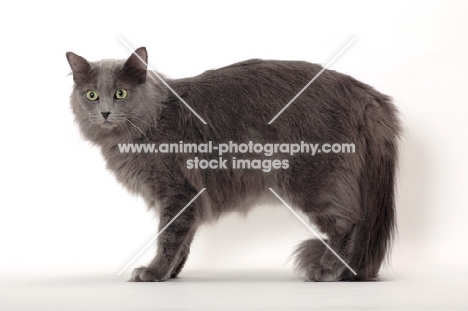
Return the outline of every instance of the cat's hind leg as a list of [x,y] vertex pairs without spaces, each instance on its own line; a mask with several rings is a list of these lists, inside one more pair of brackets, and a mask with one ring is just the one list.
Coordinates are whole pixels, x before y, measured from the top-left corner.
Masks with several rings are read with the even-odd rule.
[[333,252],[318,239],[307,240],[300,244],[296,252],[296,268],[305,275],[307,281],[339,281],[343,273],[347,268],[339,258],[349,263],[352,250],[355,227],[359,222],[363,214],[360,202],[359,188],[357,183],[348,172],[338,172],[327,180],[324,180],[320,188],[314,193],[308,192],[307,189],[297,187],[291,188],[290,197],[295,198],[293,204],[301,209],[317,227],[319,231],[327,235],[326,242]]

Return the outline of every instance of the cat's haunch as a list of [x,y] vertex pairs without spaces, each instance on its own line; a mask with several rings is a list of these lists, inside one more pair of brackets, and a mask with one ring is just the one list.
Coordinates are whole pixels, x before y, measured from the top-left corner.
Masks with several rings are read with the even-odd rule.
[[[319,65],[298,61],[249,60],[206,72],[194,77],[181,79],[164,79],[178,96],[166,87],[155,73],[147,70],[148,55],[145,48],[139,48],[126,60],[104,60],[91,62],[69,51],[66,55],[73,73],[74,87],[71,96],[71,105],[77,124],[85,138],[100,147],[108,168],[128,190],[143,197],[150,208],[159,213],[160,230],[173,221],[157,238],[157,254],[148,266],[134,269],[132,281],[163,281],[177,276],[187,260],[194,235],[201,224],[218,219],[222,215],[235,211],[246,213],[259,202],[280,203],[268,188],[272,189],[292,207],[303,212],[327,237],[327,243],[357,274],[352,273],[323,243],[314,239],[304,241],[296,251],[296,267],[310,281],[363,281],[375,279],[382,263],[389,251],[395,226],[394,192],[398,137],[401,132],[396,109],[389,97],[349,76],[327,69],[272,123],[268,122],[323,68]],[[253,142],[251,146],[278,146],[277,151],[270,155],[250,149],[220,156],[214,148],[211,152],[158,152],[145,150],[122,152],[122,145],[156,147],[187,144],[193,148],[208,142],[217,146],[231,142],[238,144]],[[289,154],[280,150],[285,144],[316,147],[317,152]],[[355,152],[334,152],[335,145],[352,145]],[[173,219],[203,188],[207,189],[178,217]],[[195,159],[207,167],[188,166]],[[216,160],[224,165],[209,167]],[[265,163],[269,165],[268,171],[263,170]]]

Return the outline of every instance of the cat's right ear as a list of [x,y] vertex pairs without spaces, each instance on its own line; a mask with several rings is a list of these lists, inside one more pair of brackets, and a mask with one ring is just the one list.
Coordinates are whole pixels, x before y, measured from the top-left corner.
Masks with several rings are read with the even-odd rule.
[[72,70],[73,74],[73,78],[76,84],[81,84],[85,82],[91,69],[91,67],[87,60],[80,56],[71,52],[67,52],[66,55],[68,61]]

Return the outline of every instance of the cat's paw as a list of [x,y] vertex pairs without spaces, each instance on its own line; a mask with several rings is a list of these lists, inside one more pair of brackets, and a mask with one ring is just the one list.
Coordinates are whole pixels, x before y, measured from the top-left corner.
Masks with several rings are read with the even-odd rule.
[[341,273],[341,271],[335,271],[321,267],[320,265],[314,265],[306,270],[306,272],[305,277],[307,281],[318,282],[334,282],[339,281],[339,277]]
[[165,280],[166,278],[159,272],[155,269],[144,267],[138,267],[140,268],[135,268],[132,274],[130,281],[137,282],[160,282]]

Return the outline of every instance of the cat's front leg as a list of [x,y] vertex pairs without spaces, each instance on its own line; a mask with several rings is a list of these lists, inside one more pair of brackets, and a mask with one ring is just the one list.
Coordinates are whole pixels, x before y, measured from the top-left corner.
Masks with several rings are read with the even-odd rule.
[[[140,267],[135,269],[132,274],[131,281],[140,282],[154,282],[163,281],[176,276],[181,270],[188,256],[190,245],[197,228],[196,211],[196,202],[194,202],[159,235],[157,242],[157,253],[155,257],[147,267]],[[192,197],[184,198],[178,197],[171,200],[171,204],[161,210],[159,230],[163,229],[190,200]]]

